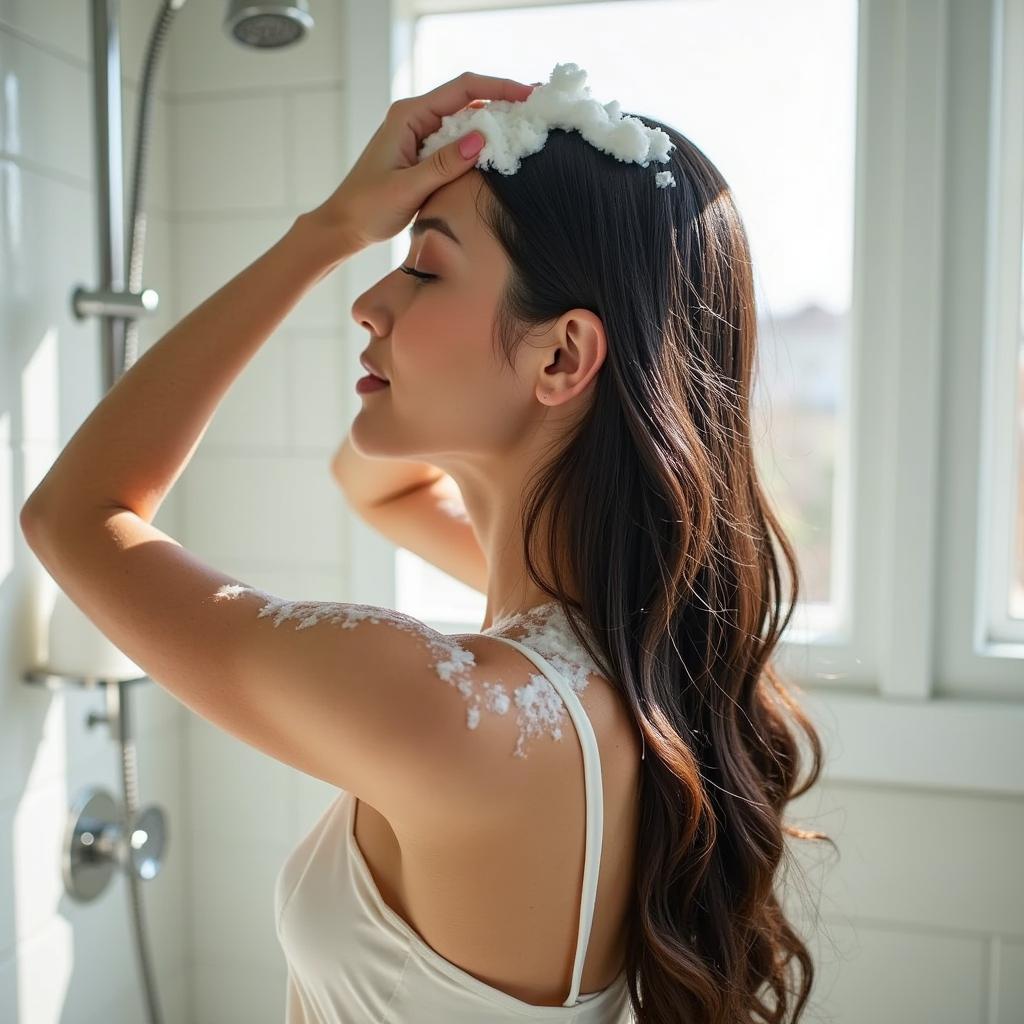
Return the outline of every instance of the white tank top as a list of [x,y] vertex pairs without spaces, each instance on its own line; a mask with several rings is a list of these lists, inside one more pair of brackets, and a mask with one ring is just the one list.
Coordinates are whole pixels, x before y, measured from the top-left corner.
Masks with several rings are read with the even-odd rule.
[[586,846],[577,945],[570,991],[562,1006],[539,1006],[525,1002],[487,984],[440,955],[383,900],[354,837],[356,797],[343,790],[287,858],[276,878],[274,898],[277,932],[288,967],[285,1024],[489,1024],[493,1022],[534,1020],[571,1022],[575,1024],[625,1024],[632,1019],[624,969],[607,989],[581,996],[579,987],[593,919],[603,836],[603,794],[599,751],[593,727],[575,691],[542,655],[509,637],[486,634],[516,647],[546,675],[564,702],[582,743],[586,797]]

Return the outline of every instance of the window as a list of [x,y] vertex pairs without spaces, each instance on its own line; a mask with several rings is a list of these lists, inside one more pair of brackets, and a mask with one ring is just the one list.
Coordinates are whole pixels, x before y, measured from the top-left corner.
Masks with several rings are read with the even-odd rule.
[[[1014,135],[1024,134],[1024,78],[1018,62],[1007,61],[1001,66],[1003,85],[1000,108],[994,114],[999,120],[994,160],[999,184],[993,203],[1003,211],[992,226],[994,301],[991,371],[995,374],[990,411],[994,439],[991,489],[994,518],[991,556],[993,605],[991,634],[994,639],[1024,644],[1024,211],[1024,147]],[[1007,53],[1013,39],[1024,46],[1024,3],[1018,1],[1005,10]],[[1005,434],[1005,443],[998,443],[999,433]]]
[[978,503],[978,571],[974,642],[976,689],[986,693],[1019,695],[1024,689],[1024,672],[1018,660],[1024,656],[1024,255],[1024,69],[1017,57],[1024,45],[1024,0],[996,0],[993,6],[992,105],[990,123],[990,192],[986,209],[986,232],[984,360],[981,379]]
[[[793,0],[781,6],[748,0],[711,4],[680,3],[675,0],[627,0],[424,15],[416,18],[412,46],[412,93],[420,94],[480,64],[478,40],[500,38],[510,59],[489,53],[487,71],[527,81],[546,81],[553,66],[567,58],[564,40],[572,38],[571,59],[586,69],[596,98],[619,99],[624,110],[668,121],[689,137],[719,166],[737,197],[753,250],[761,339],[754,428],[763,478],[779,506],[802,561],[804,630],[837,632],[844,603],[835,591],[850,570],[836,567],[849,558],[849,544],[841,535],[837,483],[847,474],[850,345],[857,61],[857,0]],[[483,620],[485,599],[407,551],[398,552],[396,590],[402,609],[437,622],[456,624]],[[643,69],[628,66],[621,53],[647,51]]]

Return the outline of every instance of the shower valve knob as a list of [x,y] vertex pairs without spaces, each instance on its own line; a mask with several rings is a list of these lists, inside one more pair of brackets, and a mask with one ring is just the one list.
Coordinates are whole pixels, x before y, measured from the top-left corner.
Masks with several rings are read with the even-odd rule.
[[133,821],[126,827],[123,805],[100,787],[88,787],[78,796],[70,809],[63,847],[63,873],[66,892],[79,902],[89,902],[102,894],[118,867],[145,881],[153,879],[161,869],[167,842],[166,818],[163,809],[156,805],[150,805],[137,812]]
[[166,819],[163,811],[158,805],[149,805],[137,814],[134,824],[127,832],[127,850],[131,868],[140,879],[147,881],[155,877],[160,871],[167,840],[167,832]]

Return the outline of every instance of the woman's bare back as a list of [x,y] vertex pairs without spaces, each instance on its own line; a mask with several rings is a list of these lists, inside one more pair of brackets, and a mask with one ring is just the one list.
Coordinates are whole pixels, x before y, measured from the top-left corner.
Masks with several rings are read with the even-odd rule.
[[[435,820],[429,828],[390,822],[364,800],[357,803],[355,839],[384,900],[439,954],[492,987],[531,1004],[561,1006],[569,993],[578,932],[585,849],[585,791],[582,746],[566,709],[561,740],[545,734],[527,741],[524,758],[512,756],[520,731],[514,716],[483,715],[472,742],[456,756],[467,758],[466,768],[488,781],[492,797],[487,804],[465,812],[462,820]],[[583,996],[612,984],[623,967],[625,918],[632,895],[641,743],[631,714],[607,679],[591,672],[580,699],[596,734],[603,782],[604,828],[594,916],[580,986]],[[463,634],[457,640],[487,667],[488,678],[500,678],[511,688],[523,687],[538,670],[527,657],[510,645],[485,635]]]

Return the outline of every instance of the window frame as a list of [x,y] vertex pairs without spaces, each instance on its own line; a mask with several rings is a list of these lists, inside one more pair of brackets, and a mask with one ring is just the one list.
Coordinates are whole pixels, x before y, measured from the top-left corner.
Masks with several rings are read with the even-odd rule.
[[[1024,694],[1024,629],[1004,615],[1008,583],[1006,539],[1012,514],[1013,441],[1008,458],[996,458],[994,439],[1012,432],[1016,374],[1006,370],[1017,365],[1017,333],[1005,311],[1020,302],[1021,193],[1024,186],[1020,133],[1024,122],[1023,77],[1011,55],[1024,49],[1024,0],[993,0],[984,8],[988,16],[984,73],[971,77],[966,57],[961,75],[963,85],[949,115],[956,128],[948,162],[960,172],[953,177],[947,204],[948,236],[958,241],[947,252],[947,291],[945,297],[947,384],[941,449],[943,488],[938,498],[944,519],[936,597],[936,693],[946,697],[962,696],[987,701],[1019,701]],[[972,103],[984,105],[984,119],[973,115]],[[964,346],[964,337],[979,339],[976,345]]]
[[[1009,60],[990,60],[998,45],[1009,52],[1008,29],[1024,34],[1024,0],[991,0],[991,6],[951,4],[948,0],[861,0],[859,7],[852,319],[846,414],[846,457],[838,467],[835,505],[836,599],[847,631],[807,643],[792,633],[778,647],[778,668],[794,683],[824,734],[828,755],[825,774],[840,779],[1024,794],[1024,758],[1018,754],[1024,732],[1024,665],[975,651],[971,561],[978,558],[977,532],[952,514],[951,487],[977,488],[978,443],[949,443],[952,429],[977,440],[982,388],[949,402],[950,388],[978,378],[978,366],[964,378],[957,361],[980,362],[982,345],[954,347],[960,337],[982,337],[983,303],[968,290],[951,296],[948,283],[964,281],[983,253],[970,240],[950,245],[953,217],[975,216],[990,229],[1002,206],[987,199],[1008,187],[1005,175],[969,174],[957,156],[967,73],[986,75],[987,110],[1008,110],[995,101],[1012,85]],[[361,33],[347,33],[346,151],[354,161],[393,99],[411,94],[414,22],[419,14],[543,5],[535,2],[436,0],[356,1]],[[357,600],[396,606],[395,548],[355,516],[348,517],[349,580]],[[342,267],[352,299],[393,269],[391,245],[372,247]],[[1006,125],[991,124],[980,164],[991,167]],[[449,633],[478,631],[479,623],[435,621],[428,624]],[[980,18],[971,36],[956,19]],[[979,209],[956,209],[965,196],[974,196]],[[352,345],[364,346],[365,336],[352,323]],[[987,36],[988,53],[969,49]]]
[[[1016,423],[1021,401],[1018,376],[1006,368],[1017,365],[1022,304],[1022,250],[1024,246],[1024,65],[1017,56],[1024,51],[1024,0],[993,0],[994,13],[991,133],[992,157],[990,168],[986,246],[983,390],[979,409],[982,439],[979,445],[978,540],[979,547],[974,652],[989,657],[1024,658],[1024,621],[1011,619],[1005,610],[1010,588],[1012,562],[1003,546],[1013,536],[1017,510],[1019,450]],[[997,439],[1009,432],[1013,443],[999,453]]]

